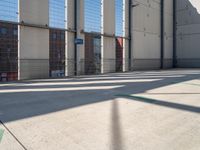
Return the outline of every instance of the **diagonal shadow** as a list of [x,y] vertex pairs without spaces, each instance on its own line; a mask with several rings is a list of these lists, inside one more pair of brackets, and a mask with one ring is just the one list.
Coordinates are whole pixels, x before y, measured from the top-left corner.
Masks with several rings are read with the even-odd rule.
[[161,106],[170,108],[177,109],[185,111],[187,111],[195,113],[200,113],[200,107],[185,105],[186,104],[181,104],[170,102],[169,102],[158,100],[153,99],[140,96],[124,95],[118,95],[116,96],[123,97],[124,97],[137,101],[151,104]]
[[[144,93],[149,90],[153,89],[167,86],[178,83],[196,79],[199,79],[200,74],[188,74],[182,77],[167,78],[167,77],[160,80],[148,82],[142,82],[142,81],[135,83],[123,83],[123,81],[119,83],[98,83],[97,79],[95,80],[97,83],[91,86],[102,86],[100,87],[107,86],[119,86],[118,88],[108,89],[100,89],[92,90],[87,88],[91,84],[86,84],[81,87],[86,89],[81,91],[77,90],[67,91],[44,91],[26,92],[14,93],[16,92],[10,93],[0,93],[0,117],[4,122],[8,122],[27,118],[46,114],[72,108],[94,103],[102,102],[110,100],[116,98],[115,95],[121,93],[129,95],[132,94]],[[134,73],[131,74],[129,73],[130,76],[135,75]],[[39,85],[34,88],[41,88]],[[61,85],[60,87],[69,87]],[[77,85],[73,87],[79,87],[81,86]],[[14,90],[19,88],[13,87]],[[187,107],[183,107],[188,111]],[[55,86],[55,88],[59,87],[60,86]],[[2,86],[0,90],[4,88]],[[137,74],[139,76],[141,75]]]
[[[172,77],[170,78],[166,77],[159,80],[148,82],[143,82],[141,81],[136,83],[130,82],[131,83],[125,82],[111,83],[98,83],[99,79],[95,79],[96,83],[91,86],[120,86],[118,88],[108,89],[95,89],[97,90],[86,89],[92,84],[85,84],[81,87],[86,87],[83,91],[76,90],[72,91],[38,91],[34,92],[6,93],[0,93],[0,119],[5,123],[17,120],[38,116],[59,111],[65,110],[82,106],[111,100],[115,99],[117,94],[122,93],[125,95],[128,95],[141,93],[145,93],[146,91],[179,83],[196,79],[199,79],[200,74],[186,74],[186,75],[182,77]],[[120,119],[118,102],[114,101],[112,105],[111,125],[112,133],[111,137],[113,150],[123,150],[123,143]],[[161,100],[146,100],[138,99],[131,97],[130,98],[138,101],[157,105],[170,108],[177,109],[194,113],[200,113],[199,107],[190,106],[181,104],[159,101]],[[56,87],[54,88],[63,87],[68,87],[72,85],[62,85],[56,86],[52,85],[46,87]],[[132,77],[134,73],[130,74],[129,72],[129,76]],[[74,85],[74,87],[80,87],[79,85]],[[35,88],[42,88],[39,86],[35,86]],[[143,73],[137,74],[139,77]],[[76,80],[80,82],[82,80]],[[118,97],[122,97],[119,94]],[[184,74],[183,72],[179,74]],[[15,89],[19,88],[13,87]],[[42,86],[43,88],[46,86]],[[1,89],[5,88],[1,87]],[[70,81],[73,82],[73,80]]]
[[169,93],[165,92],[167,93],[144,93],[144,95],[200,95],[200,93],[190,93],[192,92],[188,93]]

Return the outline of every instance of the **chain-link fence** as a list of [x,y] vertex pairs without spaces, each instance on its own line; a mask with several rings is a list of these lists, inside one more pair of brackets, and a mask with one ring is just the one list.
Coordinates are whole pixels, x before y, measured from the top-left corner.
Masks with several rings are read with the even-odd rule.
[[12,24],[4,23],[0,22],[0,81],[6,81],[17,80],[18,68],[18,60],[17,62],[18,56],[18,27],[16,24]]
[[50,50],[49,51],[50,55],[49,55],[50,75],[52,77],[61,77],[65,76],[65,31],[61,30],[50,29],[50,39],[49,43],[50,47],[49,46]]

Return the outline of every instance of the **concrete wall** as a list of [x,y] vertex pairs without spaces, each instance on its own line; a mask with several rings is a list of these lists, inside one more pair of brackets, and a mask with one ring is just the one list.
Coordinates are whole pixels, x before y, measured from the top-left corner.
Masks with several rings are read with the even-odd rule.
[[[160,4],[160,0],[132,0],[132,4],[136,6],[132,8],[132,68],[133,70],[152,69],[158,69],[160,68],[161,58],[161,23],[161,15],[160,11],[161,9]],[[164,3],[164,37],[165,35],[164,42],[164,67],[169,69],[172,65],[173,49],[173,37],[172,39],[173,31],[173,3],[172,5],[173,0],[165,0]]]
[[[102,43],[102,66],[101,70],[103,74],[104,73],[115,72],[116,70],[115,64],[116,62],[116,54],[115,37],[103,36],[102,35],[101,41],[102,39],[101,45]],[[115,0],[102,0],[102,5],[103,3],[102,10],[102,34],[106,35],[114,35],[115,33]]]
[[199,12],[198,12],[200,8],[199,4],[200,3],[193,0],[177,0],[177,58],[178,62],[177,63],[177,67],[200,67],[200,16]]
[[[49,30],[40,28],[24,26],[20,26],[19,29],[19,79],[44,78],[49,77]],[[19,21],[25,23],[38,25],[42,25],[44,26],[49,24],[49,4],[48,0],[20,0],[19,3]]]
[[160,0],[133,0],[132,3],[137,6],[132,8],[132,61],[132,68],[133,70],[150,69],[158,69],[160,66]]

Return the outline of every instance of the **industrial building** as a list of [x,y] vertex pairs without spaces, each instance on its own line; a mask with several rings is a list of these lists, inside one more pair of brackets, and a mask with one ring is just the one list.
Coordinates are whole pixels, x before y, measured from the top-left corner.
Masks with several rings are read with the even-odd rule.
[[196,68],[200,67],[200,33],[198,32],[200,28],[200,20],[199,7],[194,0],[6,0],[0,2],[0,81],[8,81],[39,78],[60,77],[82,75],[101,74],[115,72],[124,72],[138,70],[144,70],[174,68]]
[[0,0],[0,150],[200,150],[200,13],[200,0]]

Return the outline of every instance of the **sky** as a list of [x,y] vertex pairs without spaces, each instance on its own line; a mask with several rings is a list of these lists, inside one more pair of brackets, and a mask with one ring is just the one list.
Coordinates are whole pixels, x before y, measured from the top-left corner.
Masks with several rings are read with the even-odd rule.
[[[84,8],[85,18],[85,30],[89,32],[100,32],[101,30],[101,0],[85,0]],[[68,20],[65,20],[65,0],[49,0],[49,5],[50,5],[49,9],[49,13],[50,21],[49,23],[51,27],[61,28],[65,28],[65,22]],[[0,20],[12,21],[17,22],[18,20],[18,0],[0,0]],[[116,16],[115,14],[116,22],[116,35],[121,36],[122,36],[122,28],[123,24],[122,19],[123,19],[122,12],[122,5],[123,0],[115,0]]]
[[17,22],[18,18],[18,0],[0,0],[0,20],[12,21]]
[[200,14],[200,0],[190,0],[190,1],[194,8],[195,7],[196,8],[199,14]]

